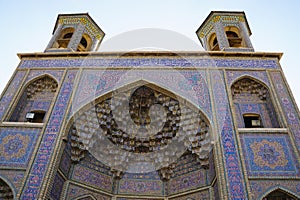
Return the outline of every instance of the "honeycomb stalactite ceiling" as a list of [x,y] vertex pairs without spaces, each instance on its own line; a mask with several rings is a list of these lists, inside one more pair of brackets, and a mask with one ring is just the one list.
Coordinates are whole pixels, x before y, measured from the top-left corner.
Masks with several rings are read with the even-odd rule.
[[231,89],[234,99],[239,98],[240,95],[247,95],[245,94],[253,95],[257,96],[259,100],[266,100],[269,94],[268,95],[268,90],[266,87],[259,83],[255,81],[248,78],[245,78],[238,81],[233,85]]
[[48,92],[55,93],[58,85],[56,81],[51,78],[47,76],[46,76],[42,78],[37,80],[30,84],[27,88],[27,96],[30,100],[30,98],[34,98],[36,93],[44,93]]
[[144,172],[162,169],[160,171],[162,179],[169,179],[172,170],[172,166],[181,155],[187,151],[196,154],[201,161],[201,165],[208,167],[208,154],[211,149],[211,143],[209,126],[205,117],[199,111],[195,111],[179,102],[174,95],[169,96],[162,93],[147,86],[143,86],[130,90],[126,91],[103,100],[81,114],[74,121],[73,127],[70,131],[70,138],[72,149],[72,161],[80,161],[87,149],[95,158],[106,164],[114,170],[120,172],[124,171]]

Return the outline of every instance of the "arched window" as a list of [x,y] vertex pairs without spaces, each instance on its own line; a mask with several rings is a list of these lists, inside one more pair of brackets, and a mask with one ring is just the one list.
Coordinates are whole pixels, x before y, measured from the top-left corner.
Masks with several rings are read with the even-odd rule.
[[90,37],[86,34],[83,34],[82,38],[81,39],[79,45],[78,43],[77,51],[81,51],[82,52],[86,51],[90,48],[91,44],[91,40],[92,41]]
[[241,47],[243,46],[242,39],[240,36],[240,32],[238,28],[233,26],[227,26],[229,27],[225,27],[225,31],[229,44],[230,47]]
[[62,31],[60,35],[54,43],[52,47],[53,48],[67,48],[70,41],[72,37],[74,32],[74,28],[67,28],[63,30]]
[[14,198],[14,196],[12,190],[6,182],[1,179],[0,180],[0,199],[11,200],[15,199]]
[[13,112],[10,117],[9,121],[16,122],[27,122],[42,123],[44,119],[45,115],[49,108],[58,86],[57,82],[53,79],[48,76],[43,77],[38,79],[30,83],[24,90]]
[[234,103],[236,113],[238,121],[239,128],[276,128],[280,127],[277,117],[276,111],[274,108],[272,100],[268,88],[259,82],[255,80],[248,78],[244,78],[235,82],[231,87],[232,98]]
[[211,37],[210,35],[209,43],[209,47],[211,51],[218,51],[220,50],[217,38],[215,33],[212,33]]
[[264,196],[263,200],[296,200],[299,199],[295,197],[290,195],[290,194],[287,193],[282,190],[278,189],[279,190],[276,190],[270,193],[265,197]]

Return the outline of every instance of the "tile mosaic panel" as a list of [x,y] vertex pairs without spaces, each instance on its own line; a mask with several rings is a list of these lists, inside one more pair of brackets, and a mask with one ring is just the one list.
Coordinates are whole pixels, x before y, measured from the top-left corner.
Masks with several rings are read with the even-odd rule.
[[225,167],[225,172],[228,186],[229,194],[229,199],[246,199],[246,193],[243,174],[241,170],[240,160],[236,143],[235,133],[233,125],[228,101],[227,94],[224,83],[224,77],[222,71],[213,70],[215,71],[211,71],[212,88],[216,110],[219,129],[220,131],[219,135],[220,135],[221,144],[223,149],[223,156]]
[[50,194],[50,198],[51,196],[52,200],[59,200],[61,196],[62,188],[63,190],[64,181],[63,177],[57,173],[55,176],[52,188]]
[[59,166],[59,168],[63,174],[67,177],[68,177],[69,172],[71,165],[71,156],[65,149],[63,153],[64,154],[62,154]]
[[72,180],[78,181],[78,182],[95,187],[108,192],[112,192],[113,182],[112,177],[89,168],[79,165],[75,165],[72,174]]
[[263,127],[274,128],[280,127],[277,121],[276,116],[274,116],[274,110],[270,111],[269,107],[271,107],[266,104],[268,103],[234,103],[236,111],[236,117],[238,120],[238,126],[239,128],[243,128],[245,127],[244,123],[243,114],[249,113],[253,113],[258,114],[260,115]]
[[268,79],[267,73],[264,71],[234,71],[226,70],[227,80],[228,85],[231,86],[234,82],[240,78],[245,76],[247,77],[251,77],[255,79],[259,80],[269,87],[270,87],[270,83]]
[[300,166],[294,153],[289,139],[287,134],[252,134],[241,134],[240,137],[248,173],[249,176],[269,177],[273,176],[278,177],[278,176],[287,177],[291,177],[300,176],[299,170]]
[[85,156],[80,162],[79,165],[81,165],[87,168],[92,169],[103,174],[110,176],[112,176],[111,169],[106,165],[99,161],[95,158],[88,152],[87,153],[86,151]]
[[110,200],[111,198],[110,196],[103,194],[100,192],[96,192],[87,188],[85,188],[75,185],[71,183],[70,183],[67,189],[66,196],[64,198],[68,200],[72,200],[80,197],[91,196],[98,200]]
[[38,77],[40,77],[44,75],[52,75],[49,77],[54,77],[57,82],[59,83],[61,81],[63,74],[64,70],[57,70],[51,69],[53,70],[31,70],[28,75],[26,79],[25,84],[29,84],[27,83],[34,79]]
[[38,60],[31,59],[29,60],[23,59],[20,64],[19,68],[55,68],[78,67],[83,67],[87,68],[92,67],[168,67],[200,67],[202,68],[211,67],[242,68],[250,68],[275,69],[279,68],[277,63],[277,59],[236,59],[220,59],[216,58],[212,59],[208,58],[182,58],[166,57],[156,58],[158,57],[146,58],[139,57],[133,58],[121,58],[116,56],[115,58],[103,58],[69,59],[71,58],[63,59],[36,59]]
[[174,70],[161,70],[159,74],[154,70],[108,70],[104,71],[98,70],[84,70],[82,74],[76,94],[73,101],[72,108],[73,112],[77,111],[80,107],[94,100],[98,97],[106,93],[122,87],[130,83],[134,83],[142,80],[151,83],[170,91],[191,102],[198,106],[210,119],[211,115],[211,111],[210,98],[207,85],[205,71],[197,70],[199,71],[190,71],[182,70],[178,71]]
[[287,191],[288,192],[293,194],[294,195],[298,195],[299,200],[300,198],[300,180],[250,180],[250,185],[252,197],[252,199],[261,199],[270,192],[274,190],[275,189],[280,188]]
[[44,134],[42,140],[40,147],[34,160],[33,164],[26,182],[22,193],[20,199],[36,199],[40,191],[44,178],[47,168],[49,168],[49,163],[55,147],[57,136],[60,130],[62,124],[65,111],[66,111],[73,87],[74,80],[77,74],[77,70],[71,70],[67,72],[67,73],[63,84],[59,93],[58,98],[55,104]]
[[118,193],[121,194],[130,194],[137,195],[135,194],[151,195],[160,196],[164,194],[163,182],[160,180],[152,180],[132,179],[124,179],[124,178],[120,180],[118,189]]
[[203,171],[204,169],[202,168],[200,163],[198,159],[194,154],[189,153],[184,155],[183,155],[177,160],[175,168],[173,171],[173,175],[170,177],[173,178],[180,176],[184,174],[189,174],[187,173],[195,172],[201,170]]
[[118,197],[117,200],[164,200],[164,198],[149,198],[135,197],[137,198],[131,197],[133,198],[125,197]]
[[3,96],[0,100],[0,120],[1,120],[4,114],[9,107],[9,105],[11,102],[16,93],[19,88],[22,81],[26,73],[25,71],[18,71],[15,75],[11,83],[8,87]]
[[170,179],[169,184],[169,193],[170,195],[175,194],[193,189],[201,188],[202,187],[207,185],[207,181],[206,172],[205,170],[201,170],[185,174],[181,176],[180,176]]
[[195,193],[188,194],[181,196],[170,198],[168,199],[171,200],[210,200],[210,195],[209,190],[202,190],[204,191],[200,191]]
[[291,130],[295,138],[295,142],[297,146],[297,149],[300,149],[300,119],[296,106],[293,102],[289,93],[286,85],[280,72],[270,72],[271,78],[276,90],[278,98],[280,103],[286,119]]
[[217,200],[221,199],[220,198],[219,193],[219,188],[217,182],[216,180],[216,182],[213,186],[214,199]]
[[1,127],[0,132],[0,166],[13,167],[11,168],[17,167],[26,168],[33,152],[37,140],[40,134],[41,129],[37,128],[19,128],[13,127],[7,128]]
[[4,178],[3,177],[8,180],[9,180],[12,185],[13,183],[13,185],[16,190],[17,193],[19,191],[24,177],[25,171],[21,170],[0,170],[0,178]]
[[161,180],[160,175],[159,177],[158,171],[152,171],[154,172],[144,173],[124,173],[123,178],[123,179],[127,179],[142,180]]

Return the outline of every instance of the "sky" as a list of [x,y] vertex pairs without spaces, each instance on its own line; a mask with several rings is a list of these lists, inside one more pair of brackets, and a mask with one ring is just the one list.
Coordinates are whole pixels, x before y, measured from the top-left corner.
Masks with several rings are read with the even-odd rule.
[[[300,65],[297,59],[300,55],[300,41],[299,36],[300,30],[299,19],[300,1],[258,0],[173,0],[102,0],[65,0],[61,1],[57,0],[48,1],[32,0],[23,1],[11,0],[10,1],[0,0],[0,25],[1,29],[0,33],[2,46],[0,49],[0,93],[3,90],[20,61],[16,54],[20,53],[43,52],[51,38],[56,19],[58,14],[77,13],[88,13],[101,28],[106,35],[103,41],[103,46],[121,34],[128,33],[135,30],[141,30],[147,28],[172,31],[182,35],[194,42],[199,51],[203,51],[195,32],[210,12],[214,10],[219,11],[245,11],[248,22],[252,32],[251,40],[256,52],[284,52],[283,56],[280,62],[292,92],[298,105],[300,105]],[[116,51],[120,49],[117,43],[114,47]],[[173,43],[171,36],[167,42]],[[105,51],[105,48],[100,47],[99,51]],[[187,46],[184,50],[196,50],[191,49]]]

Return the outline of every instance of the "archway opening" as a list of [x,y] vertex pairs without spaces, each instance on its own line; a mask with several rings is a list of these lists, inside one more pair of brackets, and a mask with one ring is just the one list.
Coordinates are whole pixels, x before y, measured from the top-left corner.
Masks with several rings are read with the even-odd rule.
[[278,189],[270,193],[265,197],[261,200],[295,200],[299,199],[295,197],[280,189]]
[[4,181],[5,180],[0,179],[0,199],[7,200],[13,200],[14,198],[13,192],[9,185]]

